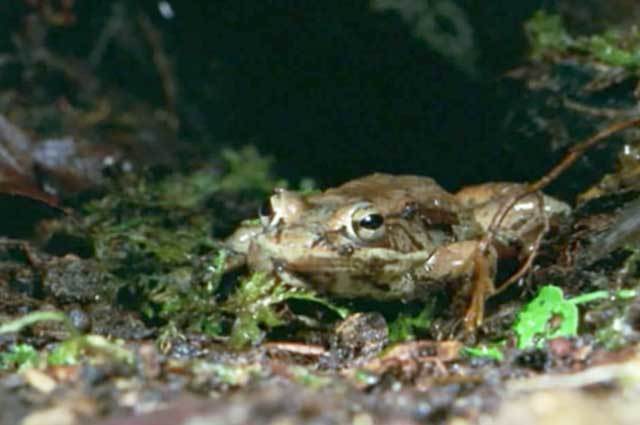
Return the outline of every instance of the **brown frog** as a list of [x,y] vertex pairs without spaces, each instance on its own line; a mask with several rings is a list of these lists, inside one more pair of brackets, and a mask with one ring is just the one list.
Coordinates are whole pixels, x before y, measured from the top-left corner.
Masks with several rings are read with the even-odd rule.
[[445,191],[432,178],[408,175],[373,174],[349,182],[339,187],[306,196],[296,192],[277,189],[260,211],[260,224],[243,224],[227,241],[229,248],[243,255],[250,270],[271,273],[285,283],[293,285],[311,285],[319,291],[346,297],[367,297],[383,300],[399,299],[403,300],[426,299],[436,285],[445,286],[455,293],[453,310],[465,309],[464,321],[466,329],[473,329],[482,322],[484,300],[492,293],[498,255],[518,255],[525,256],[550,219],[571,211],[567,205],[546,195],[531,194],[518,201],[509,211],[498,228],[491,246],[483,248],[480,241],[485,235],[495,214],[522,186],[514,183],[491,183],[466,188],[455,194]]

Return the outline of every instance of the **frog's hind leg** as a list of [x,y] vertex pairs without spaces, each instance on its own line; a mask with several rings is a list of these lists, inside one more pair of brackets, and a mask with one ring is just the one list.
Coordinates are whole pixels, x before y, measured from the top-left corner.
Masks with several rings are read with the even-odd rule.
[[471,332],[481,326],[484,318],[485,300],[495,292],[494,281],[497,261],[495,251],[491,252],[483,252],[479,243],[470,261],[472,267],[469,287],[466,294],[461,294],[461,296],[465,296],[469,301],[463,320],[465,331]]
[[439,247],[429,259],[425,266],[425,274],[417,277],[427,281],[445,282],[449,283],[449,289],[454,293],[451,310],[455,316],[462,317],[465,331],[471,332],[481,325],[484,317],[484,301],[494,292],[494,281],[497,265],[497,252],[491,245],[484,250],[481,241],[471,240],[458,242]]

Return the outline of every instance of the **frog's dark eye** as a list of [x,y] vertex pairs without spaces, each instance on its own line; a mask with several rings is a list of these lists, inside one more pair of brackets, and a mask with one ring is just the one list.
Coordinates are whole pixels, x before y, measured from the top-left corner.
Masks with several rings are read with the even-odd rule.
[[365,242],[370,242],[380,239],[385,233],[384,220],[384,216],[371,205],[367,203],[364,203],[355,207],[351,215],[351,220],[347,229],[351,238]]
[[381,227],[384,223],[384,219],[382,215],[377,213],[374,213],[367,215],[360,219],[359,225],[363,228],[369,230],[375,230]]

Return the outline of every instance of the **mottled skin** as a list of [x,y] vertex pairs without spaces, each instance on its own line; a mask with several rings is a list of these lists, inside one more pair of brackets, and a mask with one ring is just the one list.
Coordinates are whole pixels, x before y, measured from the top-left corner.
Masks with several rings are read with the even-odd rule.
[[492,183],[466,188],[454,195],[446,191],[428,177],[405,175],[372,174],[318,194],[305,196],[288,190],[277,190],[261,216],[261,225],[243,225],[226,241],[232,250],[246,256],[246,263],[251,270],[271,273],[289,285],[312,285],[320,291],[347,297],[367,297],[383,300],[398,299],[405,300],[426,298],[436,284],[454,289],[454,310],[466,309],[464,320],[467,328],[472,329],[482,321],[484,301],[492,291],[498,254],[509,254],[526,252],[549,218],[570,211],[568,206],[548,196],[531,195],[519,201],[505,218],[495,238],[496,243],[485,250],[480,250],[480,240],[485,234],[495,213],[519,185],[510,183]]

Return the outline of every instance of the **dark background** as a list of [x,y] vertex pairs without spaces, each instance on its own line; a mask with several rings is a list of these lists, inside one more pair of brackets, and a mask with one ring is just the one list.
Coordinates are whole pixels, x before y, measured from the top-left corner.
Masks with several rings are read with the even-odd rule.
[[182,55],[199,58],[198,52],[211,60],[200,63],[180,63],[183,80],[202,82],[190,87],[197,92],[203,89],[207,92],[206,107],[201,109],[217,139],[236,142],[251,141],[263,151],[277,157],[277,172],[290,179],[311,176],[323,185],[330,185],[373,171],[428,174],[450,188],[469,182],[500,178],[521,179],[531,177],[517,172],[517,167],[499,168],[504,162],[500,130],[505,114],[507,96],[496,92],[502,73],[519,63],[527,51],[521,22],[530,16],[541,1],[498,1],[486,2],[468,1],[467,15],[475,32],[479,56],[477,77],[473,78],[459,71],[455,65],[431,50],[425,42],[413,36],[409,27],[397,13],[371,13],[368,1],[257,2],[253,1],[211,2],[185,9],[177,8],[176,37]]
[[[537,8],[554,5],[552,1],[532,0],[458,1],[474,31],[477,60],[474,75],[462,72],[456,64],[435,51],[424,41],[413,35],[411,27],[397,12],[373,12],[368,1],[171,1],[176,16],[168,20],[158,14],[158,1],[131,1],[109,2],[83,0],[75,3],[76,25],[48,32],[48,44],[63,53],[85,59],[93,49],[106,20],[118,4],[128,14],[145,13],[159,29],[179,83],[178,112],[182,120],[181,137],[190,143],[212,146],[238,146],[250,143],[276,159],[276,173],[294,182],[303,177],[313,177],[322,187],[375,171],[431,175],[450,190],[472,182],[503,179],[522,180],[538,177],[550,163],[546,153],[531,145],[530,162],[512,156],[514,134],[505,130],[505,121],[521,94],[505,81],[504,73],[526,60],[527,46],[522,24]],[[113,44],[108,47],[96,72],[112,86],[160,105],[164,101],[158,78],[149,58]],[[20,31],[28,2],[6,1],[0,12],[0,26],[10,30],[0,37],[0,48],[12,49],[11,32]],[[444,16],[441,23],[444,32],[450,24]],[[135,46],[135,33],[129,41]],[[128,37],[124,27],[121,36]]]

